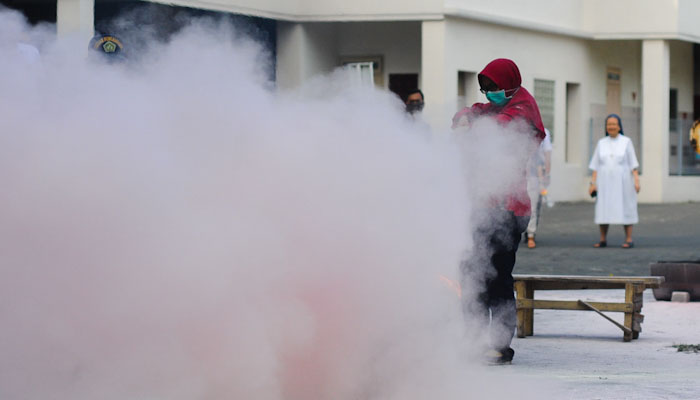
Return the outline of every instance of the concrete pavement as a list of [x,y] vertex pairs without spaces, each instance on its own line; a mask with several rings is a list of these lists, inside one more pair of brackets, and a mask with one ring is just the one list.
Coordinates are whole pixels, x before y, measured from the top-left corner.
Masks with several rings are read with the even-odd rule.
[[559,203],[550,208],[544,206],[536,236],[537,248],[529,249],[523,243],[518,251],[516,265],[514,273],[530,274],[623,275],[649,275],[649,264],[661,260],[700,260],[700,203],[660,204],[643,204],[639,206],[640,223],[634,226],[633,235],[636,248],[628,249],[619,248],[625,239],[622,226],[610,226],[607,248],[597,249],[591,246],[599,240],[598,226],[593,223],[594,204],[589,202],[581,203]]

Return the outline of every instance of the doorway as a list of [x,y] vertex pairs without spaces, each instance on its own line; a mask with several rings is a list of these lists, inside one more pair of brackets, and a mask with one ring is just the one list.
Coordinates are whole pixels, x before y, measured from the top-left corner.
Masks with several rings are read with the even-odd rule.
[[396,94],[400,97],[404,103],[408,94],[412,90],[418,88],[418,73],[414,74],[389,74],[389,90]]

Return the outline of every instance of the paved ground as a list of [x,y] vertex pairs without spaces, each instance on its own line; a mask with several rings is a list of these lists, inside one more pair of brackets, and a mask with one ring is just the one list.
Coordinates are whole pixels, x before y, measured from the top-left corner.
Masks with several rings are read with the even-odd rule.
[[607,248],[595,249],[591,245],[599,240],[598,226],[593,223],[594,203],[559,203],[550,208],[543,208],[537,235],[537,248],[532,250],[522,245],[517,254],[517,261],[514,273],[568,274],[593,275],[649,275],[649,263],[661,260],[700,260],[700,203],[639,205],[640,223],[634,227],[633,236],[636,248],[630,249],[619,248],[624,239],[622,226],[611,226]]
[[[700,344],[700,303],[674,303],[655,300],[649,289],[644,295],[643,313],[646,317],[639,340],[628,343],[621,342],[621,330],[592,312],[537,310],[535,314],[535,336],[525,339],[515,339],[516,360],[506,373],[513,379],[537,385],[536,397],[546,399],[700,399],[700,353],[678,353],[673,344]],[[598,228],[593,223],[593,203],[563,203],[544,210],[537,235],[538,248],[530,250],[524,245],[519,250],[515,273],[577,274],[586,275],[649,275],[649,264],[658,260],[700,260],[700,203],[690,203],[666,205],[639,205],[640,223],[634,227],[635,249],[623,249],[619,247],[624,238],[621,226],[612,226],[607,249],[591,248],[598,239]],[[536,298],[567,299],[587,299],[593,301],[622,301],[624,291],[594,291],[538,292]],[[612,317],[622,322],[622,314],[608,313]]]
[[[621,330],[593,312],[546,310],[536,310],[534,320],[534,336],[523,339],[515,338],[512,345],[517,352],[513,365],[492,373],[506,373],[515,381],[534,386],[532,399],[631,399],[700,399],[700,353],[678,352],[674,345],[685,344],[700,344],[697,332],[700,327],[700,303],[673,303],[665,301],[655,301],[650,291],[645,291],[643,312],[645,318],[639,339],[623,343]],[[537,298],[560,300],[621,301],[624,297],[623,290],[590,290],[586,291],[545,291],[535,293]],[[622,322],[622,314],[608,313],[610,317]]]

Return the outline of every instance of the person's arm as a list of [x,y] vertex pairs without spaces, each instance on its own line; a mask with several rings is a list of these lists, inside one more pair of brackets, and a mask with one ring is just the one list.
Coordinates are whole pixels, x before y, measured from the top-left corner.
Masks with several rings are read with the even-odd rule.
[[545,161],[544,174],[544,179],[546,183],[545,186],[548,187],[550,183],[551,161],[551,151],[545,151],[544,154]]
[[589,195],[593,195],[591,194],[595,191],[597,191],[597,183],[596,185],[597,179],[597,171],[595,170],[593,170],[590,183],[589,184],[589,190],[588,188]]
[[452,129],[455,129],[459,127],[468,127],[470,124],[472,119],[481,115],[487,114],[489,112],[491,105],[487,103],[475,103],[470,107],[466,107],[456,113],[452,120]]
[[637,160],[633,144],[630,139],[626,149],[626,155],[629,166],[632,171],[634,182],[634,187],[636,192],[639,193],[640,189],[640,183],[639,176],[638,172],[639,164]]
[[598,153],[599,155],[600,140],[596,146],[593,155],[589,164],[589,167],[592,171],[591,179],[589,183],[588,194],[592,195],[594,191],[597,191],[597,169],[599,169],[599,162]]

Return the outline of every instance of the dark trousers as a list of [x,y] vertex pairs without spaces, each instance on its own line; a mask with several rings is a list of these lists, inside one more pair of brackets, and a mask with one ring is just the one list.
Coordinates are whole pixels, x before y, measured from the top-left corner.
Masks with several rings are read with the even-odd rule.
[[489,212],[488,221],[484,221],[478,229],[474,237],[475,242],[473,250],[461,266],[462,280],[468,280],[465,285],[476,289],[472,296],[464,296],[463,308],[468,318],[478,317],[483,318],[483,326],[488,326],[490,311],[490,332],[491,344],[494,349],[500,350],[510,347],[516,324],[516,311],[514,293],[514,282],[512,274],[516,259],[516,253],[520,240],[528,225],[529,217],[519,217],[508,211]]

